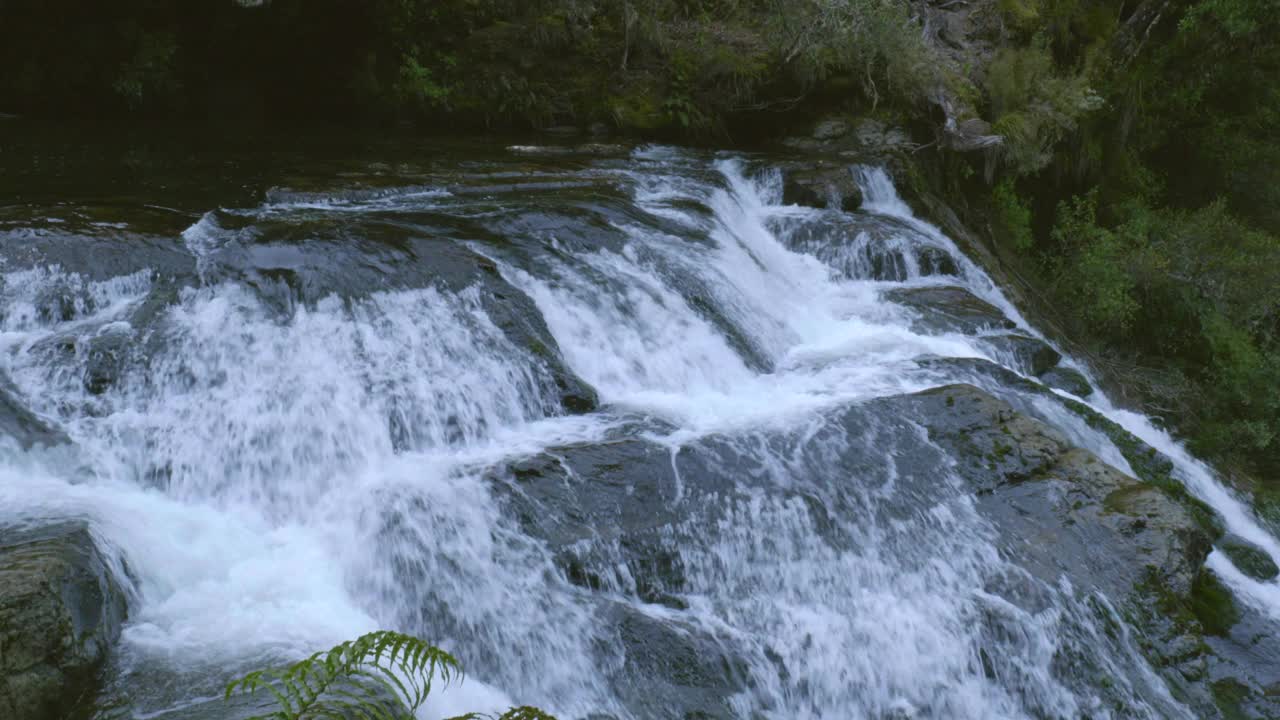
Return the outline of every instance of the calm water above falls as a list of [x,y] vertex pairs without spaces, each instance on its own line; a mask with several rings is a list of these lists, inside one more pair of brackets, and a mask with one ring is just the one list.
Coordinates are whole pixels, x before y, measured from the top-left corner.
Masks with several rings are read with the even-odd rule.
[[[209,208],[198,217],[140,204],[127,213],[71,202],[0,207],[4,259],[0,331],[5,370],[22,401],[73,438],[73,449],[27,453],[9,446],[0,463],[0,522],[86,516],[136,588],[129,624],[110,668],[109,692],[140,717],[180,717],[242,671],[388,626],[424,636],[465,659],[468,681],[439,696],[422,717],[535,703],[564,717],[971,718],[1196,717],[1144,656],[1120,604],[1067,567],[1049,573],[1028,563],[959,471],[954,452],[895,404],[903,395],[957,382],[977,384],[1126,473],[1135,472],[1119,448],[1056,399],[982,368],[1000,364],[1026,381],[1033,369],[996,339],[1012,333],[1039,339],[983,272],[902,202],[884,170],[852,166],[866,200],[853,214],[781,205],[781,175],[765,161],[655,147],[567,157],[519,146],[483,160],[365,165],[278,183],[257,206]],[[1145,420],[1091,394],[1089,404],[1175,460],[1175,475],[1234,531],[1280,559],[1280,547],[1206,468]],[[961,288],[991,305],[1017,328],[931,325],[907,298],[919,288]],[[1215,552],[1208,563],[1263,622],[1280,622],[1280,585],[1252,581]],[[105,367],[97,347],[123,348]]]

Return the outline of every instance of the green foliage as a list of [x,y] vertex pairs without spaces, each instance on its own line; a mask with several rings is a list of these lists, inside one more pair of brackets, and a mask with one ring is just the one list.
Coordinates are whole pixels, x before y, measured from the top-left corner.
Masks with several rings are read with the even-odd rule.
[[1031,226],[1032,213],[1030,209],[1018,195],[1012,179],[1005,179],[993,189],[993,208],[1001,228],[1011,241],[1015,249],[1024,252],[1031,250],[1034,239]]
[[355,720],[398,720],[423,705],[436,680],[446,685],[462,673],[461,666],[452,655],[412,636],[380,630],[340,644],[325,652],[319,652],[282,670],[264,670],[253,672],[230,684],[226,691],[226,698],[237,692],[255,693],[263,688],[275,697],[280,709],[267,715],[256,716],[248,720],[302,720],[325,718],[351,718]]
[[987,70],[985,85],[995,132],[1005,138],[1001,146],[1003,163],[1016,174],[1026,174],[1038,171],[1050,163],[1054,146],[1074,131],[1084,116],[1103,107],[1105,101],[1089,85],[1087,76],[1060,69],[1055,64],[1047,43],[1039,39],[1026,47],[1005,48],[999,51]]
[[1257,469],[1275,467],[1280,457],[1280,398],[1275,391],[1280,375],[1280,239],[1252,228],[1229,213],[1220,200],[1193,211],[1154,209],[1135,197],[1111,208],[1112,224],[1100,223],[1097,192],[1065,202],[1060,208],[1046,262],[1056,280],[1049,286],[1079,335],[1136,350],[1184,380],[1173,398],[1155,398],[1166,407],[1175,409],[1197,452]]
[[[425,702],[436,683],[447,686],[453,679],[462,677],[462,666],[452,655],[415,637],[391,631],[376,631],[315,654],[284,669],[255,671],[229,684],[225,694],[227,699],[237,692],[253,694],[262,689],[274,696],[278,707],[271,713],[251,717],[246,720],[413,720],[415,711]],[[555,718],[535,708],[524,706],[511,709],[494,720],[551,720]],[[479,720],[490,716],[472,713],[451,720]]]
[[177,48],[176,38],[170,33],[139,33],[133,55],[122,66],[112,85],[115,92],[126,100],[131,107],[138,107],[154,97],[170,94],[178,88],[173,73],[173,63]]
[[1113,231],[1097,224],[1097,194],[1090,194],[1070,200],[1059,208],[1058,220],[1051,234],[1064,253],[1058,258],[1058,281],[1054,286],[1058,295],[1067,299],[1075,310],[1091,325],[1105,333],[1121,334],[1129,329],[1138,309],[1134,293],[1134,283],[1125,265],[1127,233]]
[[153,0],[121,0],[84,11],[79,0],[11,0],[0,4],[0,63],[14,70],[0,76],[0,97],[17,111],[58,113],[94,106],[131,114],[176,111],[204,118],[260,107],[264,115],[292,120],[314,116],[428,123],[525,126],[612,121],[630,128],[689,135],[721,130],[727,120],[741,115],[793,107],[812,94],[829,92],[876,104],[922,102],[937,72],[907,0],[372,0],[275,0],[250,8],[229,0],[204,3],[158,3]]
[[995,185],[988,202],[994,224],[1007,236],[1023,271],[1036,276],[1061,324],[1088,348],[1114,377],[1187,438],[1196,452],[1251,476],[1280,478],[1280,303],[1280,143],[1280,17],[1266,0],[1174,0],[1163,4],[1070,0],[1000,0],[997,8],[1006,34],[982,81],[986,112],[1004,141],[993,157]]

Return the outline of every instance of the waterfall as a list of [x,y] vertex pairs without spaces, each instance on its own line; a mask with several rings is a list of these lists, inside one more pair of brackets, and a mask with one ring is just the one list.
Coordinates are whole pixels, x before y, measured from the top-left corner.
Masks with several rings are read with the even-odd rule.
[[[1124,472],[1133,472],[1115,443],[1048,397],[1000,387],[930,358],[996,362],[1022,378],[1027,371],[990,342],[1008,332],[1046,343],[986,273],[937,228],[914,215],[882,168],[851,167],[866,200],[858,214],[780,205],[782,176],[761,162],[648,146],[625,156],[548,169],[525,184],[514,160],[374,191],[274,192],[261,207],[211,210],[172,243],[191,263],[186,273],[144,266],[114,278],[52,264],[4,271],[3,367],[23,402],[72,437],[72,453],[0,447],[0,520],[29,523],[70,516],[87,518],[137,592],[108,687],[148,717],[212,698],[234,674],[310,652],[381,626],[419,634],[464,659],[470,678],[432,701],[422,718],[533,703],[565,717],[644,718],[724,706],[741,718],[869,718],[1194,717],[1144,660],[1109,597],[1035,574],[1009,556],[946,449],[917,422],[879,412],[877,401],[961,381],[985,385]],[[1176,478],[1222,515],[1227,526],[1280,560],[1280,545],[1203,465],[1143,417],[1118,409],[1098,390],[1086,403],[1174,460]],[[1008,317],[1011,329],[930,329],[894,292],[959,288]],[[123,332],[132,348],[103,393],[86,385],[94,340]],[[1280,620],[1280,586],[1247,579],[1217,552],[1209,564],[1237,593]],[[654,686],[654,667],[687,662],[686,684]]]

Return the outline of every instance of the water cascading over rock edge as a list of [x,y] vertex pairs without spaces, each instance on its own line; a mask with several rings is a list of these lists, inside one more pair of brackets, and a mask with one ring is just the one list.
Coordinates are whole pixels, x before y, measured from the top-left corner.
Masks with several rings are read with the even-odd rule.
[[[11,529],[84,521],[128,600],[128,619],[108,661],[101,703],[151,718],[226,718],[216,697],[232,676],[383,627],[421,635],[464,659],[469,679],[434,699],[426,718],[530,703],[567,718],[1219,718],[1227,681],[1242,712],[1276,711],[1264,688],[1280,679],[1280,663],[1263,642],[1280,623],[1280,585],[1250,576],[1214,547],[1225,531],[1256,553],[1280,560],[1280,546],[1204,466],[1141,416],[1117,409],[1011,305],[986,273],[900,199],[883,169],[850,167],[864,200],[858,212],[782,205],[782,176],[767,163],[658,147],[565,160],[526,146],[474,163],[322,178],[329,191],[273,189],[259,207],[212,209],[171,233],[138,219],[104,224],[74,202],[5,212],[0,222],[7,443],[0,472],[0,524]],[[1225,628],[1199,603],[1208,588],[1235,599]]]

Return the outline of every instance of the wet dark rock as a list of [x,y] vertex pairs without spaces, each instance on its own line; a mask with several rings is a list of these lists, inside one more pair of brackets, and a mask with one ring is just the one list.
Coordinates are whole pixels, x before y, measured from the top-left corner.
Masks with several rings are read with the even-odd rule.
[[618,694],[637,717],[677,720],[696,718],[708,720],[737,718],[729,699],[743,689],[747,671],[745,665],[714,638],[694,627],[652,617],[626,605],[615,605],[613,610],[620,643],[625,650],[624,668],[614,683]]
[[65,433],[51,426],[26,407],[12,389],[5,383],[0,383],[0,436],[12,437],[24,450],[37,446],[52,447],[69,443],[69,438]]
[[42,323],[51,324],[70,321],[81,315],[93,311],[92,298],[84,291],[83,287],[65,281],[52,284],[41,291],[34,300],[36,316]]
[[846,217],[825,214],[818,216],[777,218],[773,223],[774,231],[794,250],[815,256],[844,277],[851,279],[869,279],[900,282],[923,276],[960,276],[961,271],[952,255],[936,245],[910,239],[910,229],[891,219],[873,216],[861,216],[852,222]]
[[[1117,598],[1131,593],[1134,580],[1152,571],[1175,592],[1187,594],[1212,545],[1212,537],[1201,528],[1192,511],[1162,488],[1125,475],[1085,450],[1073,447],[1062,434],[973,386],[946,386],[912,396],[918,419],[929,430],[930,438],[953,450],[958,472],[973,484],[980,497],[980,507],[988,514],[1025,565],[1051,582],[1064,573],[1078,586],[1093,586]],[[1103,556],[1095,551],[1100,547],[1109,548]]]
[[[66,221],[41,232],[0,232],[0,255],[9,270],[57,266],[64,273],[90,281],[99,281],[147,270],[166,276],[194,274],[195,260],[180,238],[180,233],[193,222],[193,218],[181,213],[140,208],[78,206],[63,211]],[[50,291],[37,305],[47,320],[64,320],[74,316],[77,301],[84,305],[89,299],[74,285],[69,283],[59,292]]]
[[557,392],[561,406],[566,412],[578,414],[591,412],[599,406],[599,398],[596,390],[570,370],[564,360],[558,345],[533,301],[529,297],[502,281],[495,271],[483,280],[489,291],[481,297],[488,318],[517,346],[524,349],[545,363]]
[[857,210],[862,204],[862,194],[848,167],[837,167],[823,168],[797,168],[785,174],[782,203],[790,205],[799,205],[817,208],[830,208],[850,212]]
[[[1064,576],[1081,593],[1099,592],[1133,606],[1136,615],[1178,606],[1185,618],[1166,629],[1144,624],[1154,635],[1144,651],[1205,699],[1214,667],[1248,668],[1250,649],[1235,638],[1243,624],[1221,614],[1203,565],[1218,531],[1200,515],[1204,509],[1171,480],[1157,453],[1138,465],[1158,483],[1130,477],[1073,444],[1058,431],[991,394],[972,386],[958,384],[915,394],[880,398],[833,411],[824,429],[794,448],[786,432],[756,439],[797,462],[784,483],[760,475],[758,462],[733,438],[708,437],[676,450],[643,440],[621,439],[554,449],[496,471],[490,479],[504,507],[529,535],[547,542],[568,582],[610,598],[616,592],[654,606],[639,627],[623,626],[627,645],[678,626],[689,592],[706,579],[695,548],[713,542],[734,502],[745,497],[800,500],[808,510],[813,530],[834,547],[849,547],[842,529],[855,517],[860,522],[906,522],[938,490],[924,480],[953,471],[973,489],[978,509],[992,522],[1000,550],[1044,584],[1003,588],[1010,601],[1036,607],[1038,587],[1056,587]],[[679,698],[671,711],[706,712],[717,718],[719,698],[737,685],[738,671],[718,668],[706,658],[748,657],[730,643],[700,644],[697,650],[660,657],[644,652],[612,681],[647,688],[625,696],[628,707],[644,707],[649,691]],[[896,459],[894,498],[865,506],[829,472],[870,482],[887,447]],[[994,376],[1048,394],[1042,386],[982,360]],[[1231,636],[1207,636],[1204,629],[1215,616]],[[865,442],[827,444],[835,436],[865,438]],[[1145,456],[1135,439],[1129,451],[1137,462]],[[1224,645],[1211,651],[1204,638]]]
[[[1175,497],[1185,506],[1191,509],[1202,529],[1216,540],[1225,532],[1220,518],[1208,505],[1191,495],[1178,479],[1173,476],[1173,462],[1169,457],[1147,444],[1125,429],[1086,404],[1057,395],[1040,384],[1022,377],[1003,367],[983,359],[973,358],[924,358],[918,361],[922,365],[966,372],[978,383],[984,386],[991,383],[1034,397],[1049,399],[1076,415],[1092,428],[1106,435],[1121,453],[1139,479],[1156,486]],[[1035,413],[1033,406],[1021,407],[1024,412]]]
[[97,672],[118,635],[127,612],[127,597],[108,567],[85,525],[71,524],[34,530],[0,532],[0,716],[28,720],[62,719],[77,709],[89,707],[97,690]]
[[1253,543],[1239,536],[1232,534],[1228,534],[1220,540],[1218,547],[1225,554],[1240,571],[1257,580],[1265,582],[1280,576],[1280,569],[1265,550]]
[[[500,469],[491,478],[498,496],[524,530],[556,550],[556,562],[571,583],[593,591],[620,592],[656,607],[653,616],[628,603],[610,602],[601,610],[617,630],[616,644],[622,649],[623,667],[610,677],[618,696],[637,717],[682,719],[687,717],[732,718],[730,698],[742,690],[746,669],[731,643],[721,642],[673,615],[688,607],[680,594],[688,588],[680,543],[691,541],[689,522],[705,530],[705,518],[718,512],[720,504],[735,493],[735,481],[726,473],[717,472],[703,449],[681,450],[674,459],[670,449],[643,440],[627,439],[557,448]],[[697,487],[682,484],[681,476],[697,478]]]
[[1038,375],[1039,379],[1048,386],[1065,391],[1082,398],[1088,397],[1093,391],[1092,387],[1082,373],[1071,368],[1058,366]]
[[798,205],[817,208],[826,207],[827,201],[823,188],[801,183],[788,179],[784,187],[782,203],[790,205]]
[[1072,447],[1062,435],[981,390],[968,386],[948,386],[909,396],[918,420],[958,463],[954,469],[978,490],[978,508],[996,527],[1002,552],[1048,584],[1066,576],[1078,592],[1099,591],[1119,602],[1126,619],[1138,628],[1137,645],[1198,718],[1236,718],[1219,700],[1210,683],[1231,682],[1250,688],[1246,705],[1264,717],[1274,714],[1280,705],[1259,690],[1276,679],[1280,652],[1264,641],[1271,623],[1250,607],[1238,602],[1203,563],[1220,531],[1202,518],[1203,506],[1157,474],[1155,483],[1126,476],[1087,451]]
[[957,276],[961,274],[953,257],[948,252],[933,246],[924,245],[915,247],[915,257],[919,270],[920,275],[925,276],[943,275],[952,276]]
[[88,343],[86,367],[84,379],[85,388],[92,394],[101,394],[116,384],[122,371],[134,337],[132,327],[127,323],[113,323],[102,328]]
[[[643,583],[666,592],[679,591],[682,581],[676,564],[662,559],[664,544],[663,533],[689,517],[698,508],[692,492],[687,497],[673,466],[671,450],[637,438],[555,448],[509,465],[495,476],[499,492],[506,497],[511,511],[528,534],[544,539],[553,547],[575,550],[574,545],[583,540],[641,552],[633,557],[636,572],[642,577],[648,575],[645,570],[658,572]],[[699,494],[733,490],[732,480],[714,476],[707,478],[707,486],[698,487]]]
[[1017,326],[997,308],[962,288],[949,286],[918,287],[898,288],[887,291],[884,296],[888,300],[905,306],[917,312],[919,316],[912,321],[912,328],[918,332],[937,333],[953,332],[972,335],[988,329],[1012,329]]
[[986,337],[981,341],[995,352],[998,359],[1011,358],[1015,364],[1015,368],[1029,375],[1041,375],[1055,366],[1061,361],[1061,355],[1044,341],[1023,334],[1011,333],[1010,334]]

